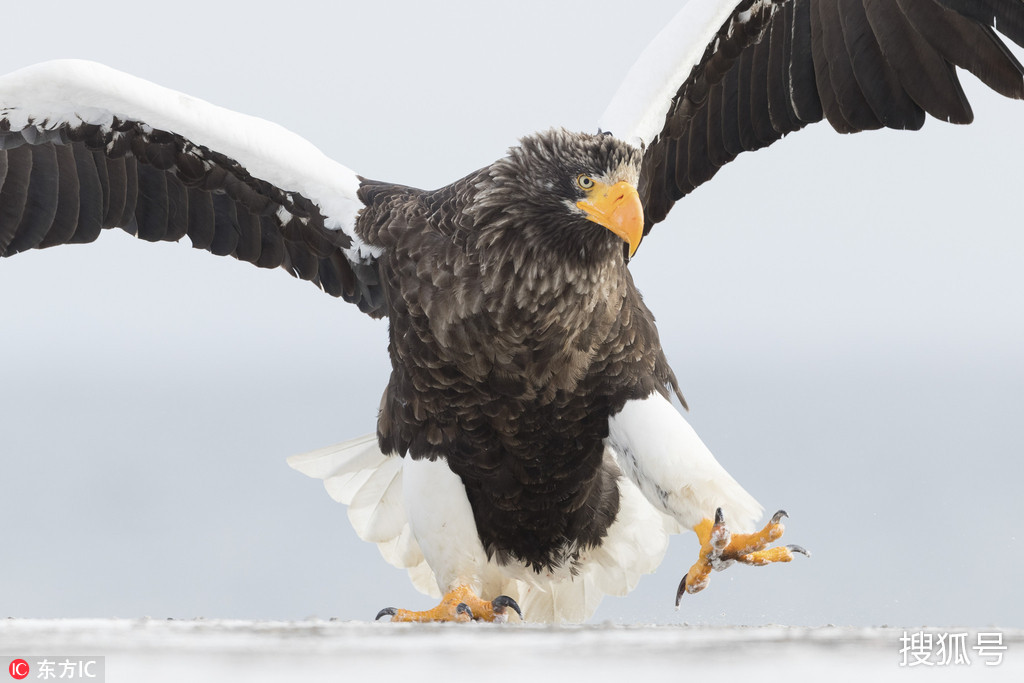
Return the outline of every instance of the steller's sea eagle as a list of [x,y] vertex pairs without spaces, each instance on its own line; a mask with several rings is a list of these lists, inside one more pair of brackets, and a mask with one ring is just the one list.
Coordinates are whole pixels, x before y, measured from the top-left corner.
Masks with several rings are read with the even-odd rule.
[[922,127],[927,114],[958,124],[972,120],[955,68],[966,68],[1003,96],[1024,98],[1024,71],[992,29],[1024,45],[1024,3],[1013,0],[691,0],[643,54],[600,122],[601,132],[586,134],[553,129],[525,137],[501,159],[433,192],[366,179],[327,159],[303,140],[272,124],[233,113],[94,64],[72,61],[44,63],[0,78],[0,255],[95,239],[104,228],[118,227],[149,241],[191,240],[193,246],[265,267],[285,269],[376,317],[388,317],[392,375],[383,395],[376,434],[291,459],[294,468],[323,480],[331,496],[345,503],[359,536],[378,545],[388,562],[408,569],[415,586],[442,599],[426,612],[384,609],[394,620],[506,619],[511,608],[533,621],[586,619],[603,594],[624,594],[660,562],[669,535],[690,527],[701,540],[700,556],[681,581],[676,599],[705,587],[710,571],[738,561],[756,565],[790,560],[799,546],[768,546],[782,535],[781,511],[756,531],[763,509],[717,462],[668,398],[679,387],[660,347],[657,331],[626,266],[642,239],[673,205],[743,151],[756,150],[825,117],[838,132]]

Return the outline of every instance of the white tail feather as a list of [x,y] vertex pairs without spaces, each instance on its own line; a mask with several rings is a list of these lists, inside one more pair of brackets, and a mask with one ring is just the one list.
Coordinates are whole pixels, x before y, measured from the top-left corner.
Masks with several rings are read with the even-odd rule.
[[303,474],[323,480],[325,488],[332,499],[348,506],[348,517],[358,536],[363,540],[376,544],[386,562],[398,568],[407,569],[413,585],[422,592],[435,597],[441,597],[436,581],[411,530],[402,501],[402,458],[385,456],[380,450],[375,435],[371,434],[315,451],[288,457],[288,464]]
[[407,524],[401,499],[402,483],[402,464],[400,458],[391,458],[379,465],[351,499],[348,510],[349,518],[358,535],[369,542],[382,543],[396,539],[402,532],[403,526]]
[[[314,451],[289,457],[288,464],[295,469],[310,477],[332,482],[329,492],[332,499],[347,505],[361,484],[383,460],[384,456],[380,453],[375,436],[371,434]],[[345,487],[356,475],[362,475],[363,479],[356,485],[350,488]]]

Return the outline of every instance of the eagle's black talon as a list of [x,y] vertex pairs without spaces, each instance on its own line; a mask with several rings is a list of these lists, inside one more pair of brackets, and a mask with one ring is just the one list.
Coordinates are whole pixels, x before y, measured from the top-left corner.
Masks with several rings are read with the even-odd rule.
[[505,595],[499,595],[491,601],[492,610],[497,615],[501,615],[505,614],[507,608],[511,607],[517,614],[521,620],[524,620],[522,611],[516,601],[510,597]]
[[379,612],[375,618],[375,621],[379,620],[382,617],[386,615],[393,616],[397,613],[397,609],[393,607],[389,607],[383,609]]
[[782,518],[788,517],[788,513],[784,510],[778,510],[772,517],[770,521],[771,524],[778,524]]
[[801,546],[795,544],[791,544],[786,546],[791,552],[799,553],[809,557],[811,556],[811,553]]
[[731,540],[732,535],[731,531],[725,523],[722,508],[716,508],[714,525],[713,525],[710,536],[710,551],[707,556],[708,561],[714,563],[721,559],[722,553],[728,546]]
[[677,591],[675,602],[675,607],[678,608],[681,602],[681,599],[685,593],[686,589],[686,582],[687,576],[685,573],[679,584]]

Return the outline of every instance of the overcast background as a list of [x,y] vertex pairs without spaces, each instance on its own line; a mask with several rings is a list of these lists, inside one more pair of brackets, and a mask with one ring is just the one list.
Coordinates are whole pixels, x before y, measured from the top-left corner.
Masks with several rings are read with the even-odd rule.
[[[692,533],[675,538],[661,569],[624,600],[607,598],[594,619],[672,623],[1023,626],[1021,456],[1024,439],[1024,239],[1021,214],[1024,104],[1000,99],[966,76],[977,124],[959,128],[930,120],[922,133],[873,133],[844,137],[821,124],[734,163],[680,204],[644,244],[631,268],[660,324],[663,343],[692,408],[688,418],[730,472],[768,508],[789,510],[787,539],[815,553],[785,566],[733,568],[673,611],[674,588],[698,550]],[[320,484],[287,468],[284,457],[372,431],[387,373],[386,327],[306,283],[177,244],[142,244],[117,231],[90,245],[27,253],[0,263],[0,617],[111,616],[370,619],[384,605],[425,608],[430,601],[350,530],[344,508],[330,501]],[[5,31],[0,73],[59,56],[93,59],[221,105],[281,123],[362,175],[424,187],[438,187],[498,158],[521,135],[554,125],[590,131],[634,59],[680,3],[647,1],[626,17],[619,1],[545,2],[171,3],[147,6],[99,1],[64,7]]]

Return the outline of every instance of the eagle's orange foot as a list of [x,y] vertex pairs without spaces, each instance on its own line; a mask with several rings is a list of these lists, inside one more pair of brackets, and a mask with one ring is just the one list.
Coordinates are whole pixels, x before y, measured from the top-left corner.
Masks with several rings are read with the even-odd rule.
[[391,622],[420,622],[443,621],[464,622],[474,620],[504,623],[508,618],[508,608],[514,610],[522,620],[522,612],[516,601],[506,595],[499,596],[491,601],[485,601],[480,598],[467,586],[462,585],[456,588],[444,596],[439,605],[432,609],[418,612],[389,607],[380,611],[377,616],[377,620],[386,615],[391,615]]
[[736,561],[749,565],[760,566],[776,562],[790,562],[794,552],[810,556],[809,552],[797,545],[780,546],[767,548],[770,543],[781,537],[784,531],[781,519],[789,515],[780,509],[760,532],[749,534],[731,534],[725,523],[721,508],[716,511],[714,522],[705,518],[693,528],[701,543],[700,557],[680,582],[676,598],[677,608],[684,593],[696,593],[706,587],[712,569],[721,571]]

